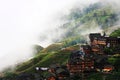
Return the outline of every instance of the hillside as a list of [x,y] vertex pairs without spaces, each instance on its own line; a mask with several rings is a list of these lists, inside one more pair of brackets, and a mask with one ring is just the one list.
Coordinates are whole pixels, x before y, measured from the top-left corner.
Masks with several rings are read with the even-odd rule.
[[[20,73],[23,72],[34,72],[35,68],[35,67],[39,66],[43,67],[47,67],[51,65],[52,64],[58,63],[61,64],[66,64],[67,61],[71,52],[71,51],[78,50],[79,49],[79,45],[75,45],[73,46],[72,46],[65,48],[56,50],[58,51],[55,50],[51,52],[51,50],[49,53],[49,48],[50,46],[46,48],[42,51],[35,57],[29,61],[24,63],[23,64],[18,66],[16,70],[16,72]],[[46,53],[41,53],[44,52]],[[53,45],[54,47],[54,44]]]
[[[34,58],[27,62],[23,63],[23,64],[18,66],[16,70],[18,72],[22,72],[29,71],[27,72],[34,70],[35,66],[48,66],[53,63],[57,63],[56,62],[61,64],[65,64],[72,48],[73,51],[76,46],[72,46],[74,45],[83,43],[81,44],[83,44],[87,42],[87,35],[91,32],[101,32],[101,30],[103,31],[115,25],[115,24],[118,19],[118,15],[110,5],[104,5],[101,3],[96,3],[91,5],[90,5],[81,10],[81,9],[77,7],[72,9],[70,14],[66,16],[65,16],[67,23],[63,24],[60,28],[66,30],[65,34],[64,35],[62,39],[57,41],[58,43],[51,44],[51,45],[45,48],[38,53]],[[112,32],[111,36],[113,34]],[[76,48],[79,49],[79,47]]]
[[[74,50],[74,47],[76,47],[72,45],[74,45],[82,43],[83,44],[87,42],[86,37],[87,39],[86,35],[87,35],[91,32],[97,32],[100,28],[103,31],[110,27],[115,25],[115,22],[119,19],[117,18],[118,14],[116,13],[115,12],[110,5],[104,5],[101,3],[95,3],[97,4],[90,5],[82,10],[81,10],[78,8],[76,8],[72,9],[70,14],[66,16],[68,22],[62,25],[61,28],[66,30],[66,32],[63,38],[61,38],[61,40],[57,41],[60,43],[56,43],[49,46],[44,49],[40,52],[39,53],[36,57],[27,62],[23,63],[22,65],[18,66],[16,70],[17,72],[26,71],[32,71],[35,67],[36,66],[48,66],[53,63],[58,63],[63,64],[67,61],[67,57],[68,59],[70,53],[70,49]],[[64,51],[61,49],[65,49]],[[111,36],[113,34],[112,32]],[[79,49],[79,47],[76,48]],[[118,31],[117,32],[118,34]],[[32,64],[34,65],[31,65]]]
[[97,32],[101,32],[101,33],[105,31],[106,31],[107,34],[109,34],[109,31],[106,30],[111,28],[114,29],[114,25],[115,27],[117,21],[119,20],[118,15],[119,17],[119,13],[114,10],[111,5],[107,4],[107,5],[100,3],[96,3],[94,4],[88,5],[88,6],[82,9],[81,9],[78,7],[71,9],[71,13],[67,14],[69,15],[64,16],[64,17],[66,21],[66,23],[60,26],[60,29],[64,31],[65,31],[63,35],[61,35],[62,37],[58,40],[59,39],[54,39],[54,41],[59,42],[63,41],[63,42],[67,43],[66,46],[70,46],[70,44],[84,43],[83,42],[85,43],[88,37],[85,37],[90,33]]
[[[15,73],[19,73],[18,74],[27,72],[30,73],[34,73],[35,71],[35,67],[47,67],[51,65],[56,63],[58,64],[65,65],[68,59],[71,52],[75,50],[79,50],[79,44],[85,44],[89,41],[88,38],[88,34],[92,32],[101,32],[101,33],[105,31],[109,28],[113,27],[119,19],[118,20],[118,16],[119,14],[115,12],[115,10],[109,5],[104,5],[101,3],[96,3],[91,5],[90,5],[85,8],[81,10],[81,9],[77,7],[72,9],[70,14],[65,16],[66,23],[60,26],[61,29],[65,30],[65,32],[63,36],[58,40],[59,39],[54,39],[55,43],[48,46],[49,47],[44,48],[40,46],[36,46],[36,53],[35,57],[26,62],[22,63],[16,67],[15,72]],[[120,36],[120,29],[119,29],[114,32],[112,32],[110,36]]]

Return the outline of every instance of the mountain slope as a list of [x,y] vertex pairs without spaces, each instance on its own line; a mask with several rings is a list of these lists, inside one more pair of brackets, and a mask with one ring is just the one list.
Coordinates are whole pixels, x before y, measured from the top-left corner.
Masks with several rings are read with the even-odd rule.
[[[79,45],[75,45],[73,46],[72,46],[58,50],[58,51],[55,50],[54,52],[50,52],[47,50],[46,51],[45,53],[40,52],[42,53],[40,53],[35,57],[29,61],[22,64],[17,67],[16,70],[17,73],[26,72],[31,72],[29,73],[34,72],[35,72],[35,67],[39,66],[40,68],[40,66],[43,67],[47,67],[51,65],[52,64],[58,63],[59,64],[64,64],[64,66],[67,61],[71,52],[71,51],[78,50],[79,49]],[[49,48],[45,48],[47,49]]]
[[[119,13],[113,8],[112,7],[110,4],[96,3],[91,5],[90,5],[82,9],[78,8],[80,7],[74,8],[72,9],[70,14],[66,16],[64,16],[66,21],[66,23],[60,26],[60,29],[65,31],[61,38],[59,40],[55,39],[53,40],[59,42],[66,40],[64,41],[68,40],[68,42],[71,37],[71,39],[76,38],[82,38],[75,44],[80,43],[87,39],[85,36],[92,32],[104,32],[104,30],[107,30],[109,28],[115,27],[113,26],[117,24],[116,23],[119,19]],[[77,41],[72,40],[73,43],[73,41],[75,42]]]
[[74,8],[69,15],[65,16],[66,20],[67,23],[64,24],[59,27],[64,30],[65,30],[65,32],[63,36],[58,40],[59,39],[55,39],[53,40],[57,42],[49,46],[37,52],[39,53],[32,59],[17,66],[16,71],[17,73],[28,72],[35,72],[35,67],[40,66],[48,67],[50,65],[56,63],[61,64],[65,64],[67,61],[71,52],[71,51],[80,49],[79,48],[79,45],[76,44],[83,44],[90,40],[88,40],[88,34],[91,32],[101,32],[110,28],[115,25],[117,20],[118,20],[118,16],[119,14],[115,12],[115,10],[109,5],[104,5],[101,3],[97,3],[90,5],[82,10],[78,8]]

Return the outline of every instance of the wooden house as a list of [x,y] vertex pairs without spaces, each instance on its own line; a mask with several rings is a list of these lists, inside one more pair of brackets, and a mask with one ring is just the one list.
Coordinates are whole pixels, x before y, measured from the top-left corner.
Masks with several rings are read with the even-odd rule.
[[[67,67],[70,73],[76,74],[75,73],[81,73],[86,71],[92,71],[94,69],[94,60],[91,59],[91,58],[89,58],[88,57],[87,58],[85,57],[86,55],[84,55],[84,57],[82,57],[82,54],[81,55],[79,55],[80,54],[80,51],[76,51],[76,53],[72,53],[72,57],[70,57],[70,59],[68,60]],[[78,55],[77,55],[78,54]],[[77,56],[77,57],[76,56]]]
[[93,53],[104,54],[104,48],[109,47],[107,48],[111,47],[110,48],[116,47],[115,48],[119,46],[120,46],[120,38],[116,37],[106,37],[104,34],[102,37],[100,33],[92,33],[90,34],[89,35],[90,41],[90,45],[92,49],[91,49]]
[[113,71],[114,70],[114,66],[110,65],[105,65],[103,69],[102,70],[102,71],[107,73]]

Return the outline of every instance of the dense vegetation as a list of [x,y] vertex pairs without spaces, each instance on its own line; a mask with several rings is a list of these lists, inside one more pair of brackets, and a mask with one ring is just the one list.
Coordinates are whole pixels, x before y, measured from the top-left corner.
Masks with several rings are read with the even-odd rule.
[[115,37],[120,37],[120,28],[116,30],[109,35]]

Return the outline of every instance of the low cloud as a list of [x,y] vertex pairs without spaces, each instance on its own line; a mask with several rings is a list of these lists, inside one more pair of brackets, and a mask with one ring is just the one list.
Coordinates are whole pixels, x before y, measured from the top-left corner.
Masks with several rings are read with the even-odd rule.
[[[5,1],[0,1],[0,41],[0,62],[1,66],[0,67],[0,71],[9,66],[12,66],[17,64],[17,63],[25,61],[29,59],[33,56],[32,49],[31,49],[34,44],[40,44],[40,45],[45,47],[53,42],[51,36],[56,38],[61,37],[61,33],[59,33],[55,34],[54,30],[58,28],[57,26],[59,26],[65,22],[59,21],[60,16],[69,13],[69,9],[73,6],[75,5],[73,4],[80,1],[78,0],[19,0],[21,1],[15,0],[3,0]],[[90,3],[95,1],[93,0],[87,0],[88,2],[81,0],[81,3],[85,4]],[[58,32],[60,32],[59,29]],[[46,36],[44,36],[41,35],[45,35]]]
[[[38,44],[44,47],[45,47],[54,42],[54,38],[57,38],[58,40],[63,37],[66,32],[65,30],[60,28],[60,26],[67,22],[63,19],[62,21],[61,18],[61,17],[70,13],[71,8],[75,7],[79,4],[81,7],[86,6],[89,4],[92,4],[102,0],[41,0],[19,0],[21,1],[13,0],[3,0],[5,1],[0,1],[0,24],[0,62],[1,66],[0,67],[0,71],[1,71],[7,67],[10,66],[16,65],[16,64],[30,59],[33,55],[32,47],[34,44]],[[96,31],[100,31],[101,33],[101,29],[100,28],[96,28]],[[86,30],[85,34],[89,33],[89,31]],[[90,31],[91,32],[93,32],[91,28]],[[117,3],[119,2],[114,1]],[[111,1],[115,2],[112,0],[111,0]]]

